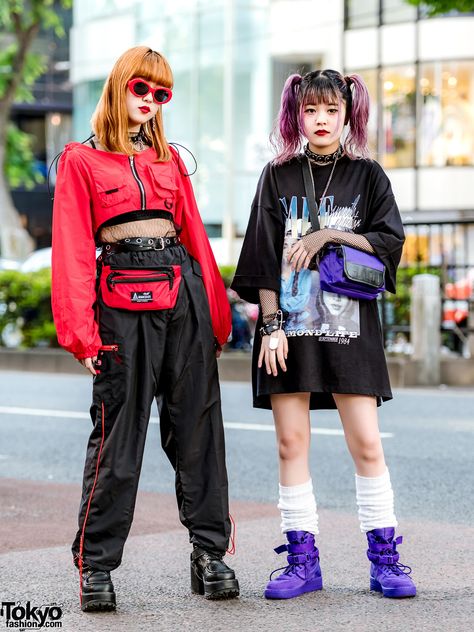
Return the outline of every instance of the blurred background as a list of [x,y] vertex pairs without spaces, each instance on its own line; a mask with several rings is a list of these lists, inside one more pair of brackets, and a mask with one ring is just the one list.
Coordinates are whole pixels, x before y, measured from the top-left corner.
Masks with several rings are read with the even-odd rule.
[[[52,205],[47,185],[47,170],[66,142],[85,140],[90,133],[89,121],[107,75],[117,57],[128,47],[143,43],[165,54],[174,70],[174,98],[164,110],[167,140],[183,144],[195,154],[199,165],[193,181],[199,207],[224,277],[229,283],[240,249],[259,172],[271,157],[268,137],[278,111],[282,86],[288,74],[326,67],[363,75],[371,93],[370,144],[373,156],[389,174],[403,218],[407,235],[396,296],[385,295],[379,303],[388,354],[414,358],[412,287],[414,276],[429,274],[439,278],[439,303],[432,304],[439,313],[439,345],[441,358],[469,359],[474,351],[472,306],[474,274],[474,33],[474,3],[469,1],[363,0],[160,0],[86,0],[27,3],[17,16],[8,12],[8,0],[0,18],[0,115],[9,119],[0,136],[0,157],[4,176],[0,182],[0,266],[8,271],[0,276],[0,344],[7,346],[54,346],[56,342],[49,312],[49,274],[41,270],[49,265]],[[234,317],[234,335],[227,348],[249,350],[257,309],[242,303],[229,291]],[[20,44],[29,47],[21,68],[18,53]],[[33,35],[25,45],[25,34],[36,20]],[[17,81],[13,93],[8,81],[12,76]],[[50,183],[53,190],[56,170],[52,169]],[[448,384],[450,377],[437,377]]]

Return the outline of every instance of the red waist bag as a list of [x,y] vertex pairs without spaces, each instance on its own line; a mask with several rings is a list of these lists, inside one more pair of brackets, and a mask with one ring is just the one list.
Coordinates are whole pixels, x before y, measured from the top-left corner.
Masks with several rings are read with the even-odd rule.
[[102,298],[105,304],[110,307],[129,310],[155,310],[170,309],[175,306],[181,280],[181,265],[160,266],[155,268],[131,267],[118,267],[103,265],[100,277],[100,290]]

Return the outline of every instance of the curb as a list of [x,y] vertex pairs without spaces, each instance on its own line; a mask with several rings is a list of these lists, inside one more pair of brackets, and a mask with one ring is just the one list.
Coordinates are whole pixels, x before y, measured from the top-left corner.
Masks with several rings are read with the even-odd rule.
[[[40,348],[20,350],[16,349],[0,348],[0,370],[64,373],[85,375],[85,369],[68,353],[61,349]],[[225,381],[238,381],[249,382],[251,378],[251,352],[233,351],[228,351],[223,353],[218,362],[220,380]],[[474,385],[474,358],[469,359],[461,358],[446,358],[441,361],[441,385],[466,387]],[[418,377],[420,373],[419,366],[421,362],[403,357],[387,357],[387,363],[391,384],[393,388],[417,386],[431,386],[419,382]]]

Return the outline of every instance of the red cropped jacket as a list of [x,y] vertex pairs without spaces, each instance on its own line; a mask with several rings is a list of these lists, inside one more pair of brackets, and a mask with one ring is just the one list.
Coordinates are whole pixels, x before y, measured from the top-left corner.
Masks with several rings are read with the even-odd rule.
[[222,346],[227,340],[231,327],[230,309],[225,289],[198,210],[189,176],[185,176],[186,167],[172,147],[172,159],[167,162],[156,162],[156,153],[153,147],[133,156],[105,152],[74,142],[67,145],[60,159],[53,206],[52,267],[52,307],[59,343],[78,359],[95,356],[101,344],[93,307],[96,297],[96,237],[101,227],[133,220],[167,216],[181,230],[180,237],[188,252],[201,265],[215,337]]

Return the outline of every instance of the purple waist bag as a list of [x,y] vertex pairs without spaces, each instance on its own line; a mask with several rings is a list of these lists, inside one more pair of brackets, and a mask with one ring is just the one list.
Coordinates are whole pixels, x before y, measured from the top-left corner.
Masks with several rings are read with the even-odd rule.
[[320,286],[322,290],[344,295],[352,298],[370,300],[376,298],[381,292],[385,291],[385,265],[375,256],[345,245],[330,245],[325,248],[324,253],[319,262]]

